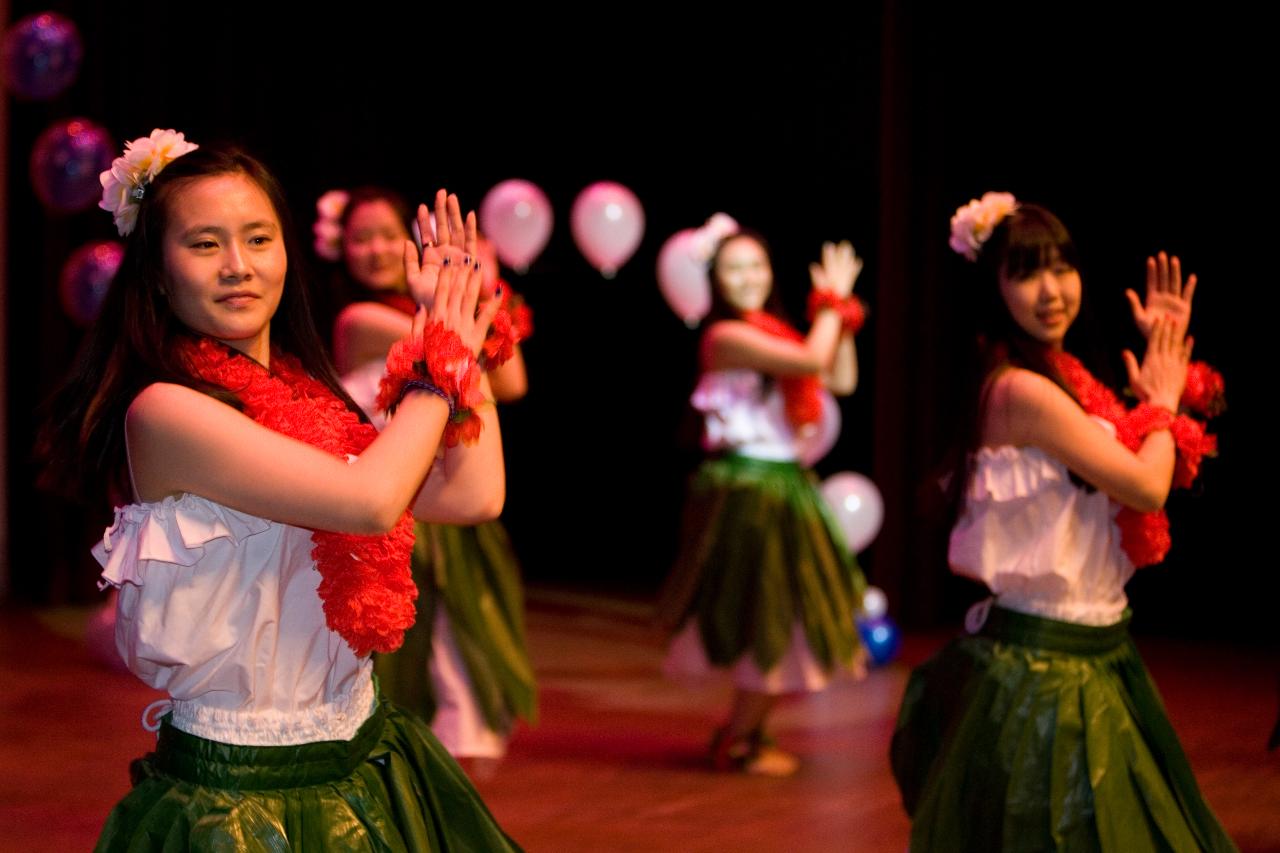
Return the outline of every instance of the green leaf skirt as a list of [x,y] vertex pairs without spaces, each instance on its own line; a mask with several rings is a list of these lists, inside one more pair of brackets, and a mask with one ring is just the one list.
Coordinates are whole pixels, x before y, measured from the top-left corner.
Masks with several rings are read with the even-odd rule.
[[992,607],[980,634],[956,639],[910,675],[891,746],[891,765],[912,823],[911,851],[1227,851],[1236,849],[1204,801],[1157,692],[1128,634],[1128,613],[1117,625],[1097,627],[1057,621]]
[[793,462],[777,462],[730,455],[704,461],[691,479],[685,508],[680,551],[659,605],[659,617],[669,630],[676,630],[689,619],[696,619],[709,662],[728,667],[749,651],[760,670],[768,672],[785,654],[796,624],[801,625],[812,656],[828,670],[851,663],[859,642],[854,622],[866,583],[819,493],[813,473]]
[[403,646],[393,654],[375,656],[375,669],[383,693],[394,702],[414,712],[430,723],[435,717],[438,703],[428,669],[433,650],[432,635],[437,609],[444,608],[457,648],[467,670],[475,701],[490,729],[506,737],[518,718],[535,723],[537,704],[536,682],[526,647],[523,594],[519,566],[504,527],[496,521],[474,526],[461,526],[418,523],[411,566],[419,592],[416,623],[406,634]]
[[350,741],[327,741],[294,746],[249,747],[219,743],[182,732],[165,721],[159,731],[156,751],[132,763],[133,789],[110,813],[96,849],[100,851],[469,851],[506,851],[519,849],[498,826],[464,773],[419,719],[380,699],[373,714]]

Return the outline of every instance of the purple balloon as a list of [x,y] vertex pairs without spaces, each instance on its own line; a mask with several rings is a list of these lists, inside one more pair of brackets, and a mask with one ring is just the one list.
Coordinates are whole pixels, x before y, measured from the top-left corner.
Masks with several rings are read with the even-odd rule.
[[111,167],[116,146],[110,134],[102,127],[86,119],[70,119],[54,123],[42,133],[35,143],[30,161],[31,179],[35,192],[43,204],[51,210],[67,213],[80,211],[93,205],[101,198],[102,190],[98,175]]
[[47,12],[27,16],[13,24],[5,33],[0,46],[0,76],[14,95],[30,100],[44,100],[54,97],[70,86],[77,76],[83,56],[83,46],[79,32],[71,20],[55,13]]
[[114,241],[95,241],[86,244],[75,251],[65,263],[61,273],[59,288],[60,301],[65,312],[74,323],[81,327],[88,327],[96,317],[106,294],[123,258],[124,248],[121,243]]

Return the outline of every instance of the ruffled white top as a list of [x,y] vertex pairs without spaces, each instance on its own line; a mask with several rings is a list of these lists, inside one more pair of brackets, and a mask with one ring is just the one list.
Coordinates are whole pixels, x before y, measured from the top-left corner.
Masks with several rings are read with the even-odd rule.
[[721,369],[704,372],[691,397],[691,405],[704,416],[703,447],[710,452],[729,450],[741,455],[769,461],[793,461],[797,459],[796,437],[786,417],[785,405],[779,386],[775,381],[764,393],[765,376],[751,369]]
[[224,743],[257,746],[288,745],[352,738],[371,713],[375,700],[370,659],[357,657],[347,644],[327,627],[317,589],[321,578],[311,557],[311,531],[250,516],[193,494],[119,507],[114,522],[94,550],[104,581],[118,588],[116,646],[131,671],[148,684],[172,696],[172,724],[182,731]]
[[1114,519],[1120,508],[1104,493],[1074,485],[1066,466],[1036,447],[981,448],[976,454],[963,512],[950,536],[949,561],[954,572],[985,583],[1003,607],[1053,619],[1089,625],[1109,625],[1119,621],[1128,601],[1123,589],[1135,570],[1120,545],[1120,533]]

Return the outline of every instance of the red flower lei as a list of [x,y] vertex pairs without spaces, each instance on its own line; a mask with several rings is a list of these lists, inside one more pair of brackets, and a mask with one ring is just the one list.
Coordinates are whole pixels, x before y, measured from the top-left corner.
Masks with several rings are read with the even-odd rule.
[[[777,379],[784,401],[787,418],[792,427],[798,429],[820,422],[822,414],[822,381],[816,376],[785,376]],[[806,340],[802,334],[785,321],[767,312],[758,310],[743,312],[742,320],[768,333],[788,340],[797,341]]]
[[[1204,424],[1185,414],[1176,414],[1144,403],[1128,410],[1113,391],[1093,377],[1079,360],[1067,353],[1051,353],[1050,361],[1087,413],[1110,421],[1116,428],[1116,437],[1127,448],[1136,453],[1148,433],[1160,429],[1171,429],[1177,450],[1173,486],[1189,488],[1198,474],[1202,457],[1217,455],[1217,437],[1207,433]],[[1167,514],[1162,510],[1142,514],[1128,507],[1122,507],[1115,520],[1120,531],[1122,549],[1138,569],[1164,560],[1171,544]],[[1202,362],[1197,362],[1195,369],[1201,387],[1210,390],[1192,392],[1194,404],[1203,406],[1199,411],[1207,411],[1213,406],[1221,406],[1222,377]],[[1185,392],[1182,404],[1191,406]]]
[[[414,623],[417,590],[410,573],[409,561],[414,541],[412,514],[407,510],[388,534],[367,536],[312,530],[312,557],[322,578],[318,590],[328,628],[338,633],[357,655],[394,651],[402,645],[404,632]],[[344,460],[350,455],[359,455],[378,435],[374,427],[364,422],[324,385],[306,372],[297,358],[278,350],[272,350],[270,371],[249,357],[207,338],[179,342],[179,353],[192,375],[235,394],[244,405],[244,414],[269,429],[311,445]]]

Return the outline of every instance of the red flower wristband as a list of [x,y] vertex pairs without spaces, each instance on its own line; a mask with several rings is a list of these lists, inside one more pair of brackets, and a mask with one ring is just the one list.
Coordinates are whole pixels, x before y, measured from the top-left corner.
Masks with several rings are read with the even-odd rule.
[[512,357],[516,346],[529,337],[532,332],[532,312],[524,303],[523,298],[504,282],[500,282],[496,297],[503,303],[494,318],[479,358],[481,366],[487,371],[492,370],[502,365]]
[[811,323],[821,310],[832,309],[838,312],[842,320],[843,330],[856,334],[864,325],[867,312],[864,304],[855,294],[843,299],[830,291],[815,289],[810,291],[809,300],[809,318]]
[[477,360],[455,332],[436,322],[426,328],[420,339],[406,338],[394,343],[387,356],[386,373],[381,382],[376,404],[380,410],[393,413],[406,392],[415,388],[425,388],[446,400],[450,408],[450,416],[444,432],[445,447],[454,447],[459,443],[474,444],[480,434],[482,425],[474,409],[485,401],[480,391],[481,371]]

